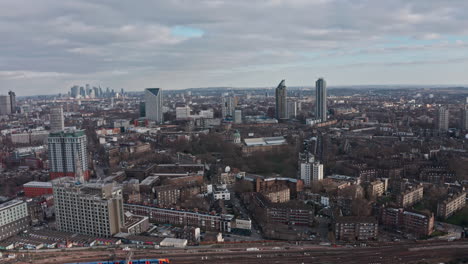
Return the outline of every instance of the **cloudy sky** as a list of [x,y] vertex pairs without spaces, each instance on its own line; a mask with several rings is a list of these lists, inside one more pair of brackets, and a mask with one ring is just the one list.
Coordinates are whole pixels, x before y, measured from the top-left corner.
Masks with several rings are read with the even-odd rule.
[[166,89],[217,86],[254,87],[274,86],[282,79],[287,79],[287,85],[311,86],[317,77],[325,77],[331,85],[385,84],[468,84],[468,1],[464,0],[207,0],[140,0],[136,1],[112,0],[1,0],[0,5],[0,94],[12,89],[21,95],[67,92],[73,84],[89,84],[131,90],[141,90],[146,87],[161,87]]

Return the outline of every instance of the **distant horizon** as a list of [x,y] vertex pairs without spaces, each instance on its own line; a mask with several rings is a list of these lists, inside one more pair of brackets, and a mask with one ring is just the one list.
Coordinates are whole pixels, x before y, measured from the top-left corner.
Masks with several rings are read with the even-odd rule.
[[[327,83],[327,89],[357,89],[361,88],[366,89],[373,88],[380,88],[384,89],[388,88],[393,89],[407,88],[411,89],[426,88],[434,89],[435,88],[447,89],[454,88],[459,88],[468,89],[468,84],[439,84],[429,85],[407,84],[381,84],[350,85],[338,85],[330,86],[329,87]],[[155,86],[153,87],[146,87],[139,90],[127,90],[123,88],[125,92],[136,93],[143,93],[145,89],[150,88],[161,88],[165,91],[181,91],[203,89],[232,89],[237,90],[260,89],[269,89],[274,90],[277,86],[251,87],[235,87],[223,86],[201,87],[192,87],[176,89],[166,89],[163,87],[159,87]],[[27,95],[23,95],[14,90],[10,90],[16,93],[16,97],[26,97],[45,96],[66,95],[70,90],[71,86],[66,92],[61,93],[41,94]],[[287,88],[290,88],[295,90],[300,89],[315,89],[315,86],[286,85]],[[120,92],[121,87],[117,88],[108,87],[112,89],[116,92]],[[0,95],[6,95],[8,91],[4,93],[0,93]]]

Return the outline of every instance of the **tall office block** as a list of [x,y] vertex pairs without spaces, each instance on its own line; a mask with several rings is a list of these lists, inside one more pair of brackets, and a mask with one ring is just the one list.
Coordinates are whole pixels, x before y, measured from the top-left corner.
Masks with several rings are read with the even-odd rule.
[[234,123],[237,124],[242,124],[242,110],[235,110],[234,113]]
[[300,163],[300,177],[304,182],[305,186],[309,186],[308,187],[312,186],[314,182],[317,182],[323,180],[323,164],[316,162],[305,161]]
[[56,216],[56,226],[58,230],[67,232],[83,234],[100,237],[109,237],[120,232],[124,224],[124,214],[123,207],[122,188],[111,183],[104,184],[100,183],[91,183],[77,184],[72,178],[61,178],[53,181],[53,192]]
[[316,102],[315,117],[323,122],[327,122],[327,98],[326,85],[326,81],[322,78],[321,78],[316,81]]
[[439,131],[448,131],[449,123],[449,111],[446,107],[442,106],[438,109],[437,118],[437,127]]
[[282,80],[278,86],[275,91],[276,105],[276,110],[275,115],[276,113],[276,119],[280,120],[283,119],[288,119],[287,106],[287,89],[285,85],[285,80]]
[[89,180],[88,154],[87,151],[87,139],[84,130],[63,130],[65,131],[54,132],[50,133],[48,140],[49,162],[51,180],[52,179],[69,176],[70,177],[74,177],[81,182]]
[[221,101],[222,107],[222,116],[223,118],[230,117],[234,117],[235,103],[234,97],[228,96],[226,97],[222,97]]
[[13,113],[13,114],[17,112],[16,107],[17,109],[16,99],[16,95],[13,91],[9,91],[8,96],[9,94],[10,100],[11,113]]
[[51,109],[50,118],[50,124],[51,132],[58,132],[64,130],[64,119],[63,110],[62,106],[54,108]]
[[150,120],[154,121],[157,123],[162,123],[163,121],[163,96],[162,89],[160,88],[147,88],[145,91],[145,104],[146,118]]
[[461,110],[461,130],[463,130],[468,131],[468,104],[465,104]]
[[4,95],[0,95],[0,115],[7,115],[11,114],[11,105],[10,96]]
[[298,105],[296,101],[289,101],[288,100],[287,105],[288,118],[296,118],[297,114],[298,107],[296,106]]

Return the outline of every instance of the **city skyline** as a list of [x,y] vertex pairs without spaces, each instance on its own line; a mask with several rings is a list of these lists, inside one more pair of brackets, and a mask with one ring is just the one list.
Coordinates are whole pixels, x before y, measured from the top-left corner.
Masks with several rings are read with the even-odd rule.
[[[466,54],[468,43],[467,21],[462,11],[468,7],[466,2],[414,1],[410,3],[403,1],[374,1],[370,3],[359,1],[238,1],[234,3],[225,1],[203,1],[197,4],[168,1],[163,3],[143,2],[138,5],[123,3],[108,4],[92,1],[76,1],[72,4],[52,0],[33,3],[15,2],[1,2],[0,28],[4,36],[0,42],[4,48],[0,58],[4,63],[0,64],[0,94],[14,89],[19,96],[31,94],[60,93],[77,83],[99,83],[132,91],[156,85],[168,90],[195,87],[227,86],[232,87],[265,87],[275,78],[287,79],[290,86],[310,85],[315,77],[322,76],[334,81],[332,85],[408,84],[441,85],[468,84],[468,79],[462,70],[468,66]],[[272,19],[281,15],[281,25]],[[310,9],[321,15],[310,17]],[[96,10],[100,15],[92,15]]]

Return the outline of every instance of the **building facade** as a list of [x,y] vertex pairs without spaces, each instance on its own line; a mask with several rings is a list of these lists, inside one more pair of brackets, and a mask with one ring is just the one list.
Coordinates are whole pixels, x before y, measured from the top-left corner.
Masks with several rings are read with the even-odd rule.
[[129,211],[134,214],[144,216],[148,216],[151,222],[163,224],[170,224],[180,226],[189,226],[198,227],[203,230],[210,231],[231,232],[231,222],[233,219],[233,215],[221,214],[207,214],[196,212],[178,210],[166,209],[155,207],[131,204],[125,204],[124,207],[125,211]]
[[451,194],[451,196],[446,199],[445,200],[438,203],[437,212],[437,216],[443,219],[446,219],[465,207],[466,203],[466,192],[465,190],[461,190],[461,191],[457,193]]
[[50,119],[50,128],[51,132],[59,132],[64,130],[64,121],[63,108],[61,107],[51,108]]
[[32,181],[23,185],[24,192],[26,197],[31,197],[29,198],[36,197],[51,194],[53,193],[52,183],[50,182],[42,182]]
[[287,89],[285,84],[285,80],[282,80],[275,90],[275,100],[276,98],[275,111],[276,119],[279,120],[284,119],[288,119],[287,102]]
[[7,115],[11,114],[11,104],[10,97],[5,95],[0,95],[0,115]]
[[50,133],[48,140],[49,162],[51,179],[68,176],[73,177],[77,177],[78,180],[85,181],[89,179],[88,157],[87,146],[87,139],[84,130],[67,130],[58,132]]
[[315,115],[316,119],[321,120],[321,122],[326,122],[328,117],[327,116],[327,98],[326,85],[326,81],[322,78],[321,78],[316,81],[316,98]]
[[449,125],[449,111],[446,107],[442,106],[440,107],[439,107],[437,115],[437,127],[439,131],[448,131]]
[[149,120],[154,121],[157,123],[162,123],[163,121],[163,93],[162,88],[147,88],[145,91],[145,112],[146,110],[145,117]]
[[405,208],[413,205],[417,203],[423,199],[423,191],[424,189],[422,185],[418,185],[397,195],[396,198],[397,204],[401,207]]
[[376,239],[378,235],[378,222],[375,218],[371,217],[362,217],[349,216],[345,217],[338,217],[335,223],[335,238],[338,240],[350,241],[359,240],[367,240]]
[[15,199],[0,204],[0,241],[15,235],[24,230],[27,229],[30,223],[30,219],[27,207],[27,203],[23,201]]
[[429,236],[434,230],[434,215],[432,214],[428,215],[428,214],[419,213],[407,211],[402,208],[385,208],[382,212],[381,222],[384,227],[393,230],[401,230],[415,235],[419,237]]
[[124,217],[122,193],[122,188],[118,187],[111,183],[106,184],[96,183],[90,183],[78,184],[71,178],[62,178],[53,181],[53,191],[56,215],[56,225],[58,230],[68,232],[84,234],[102,237],[109,237],[117,233],[121,232],[121,229],[124,225]]

